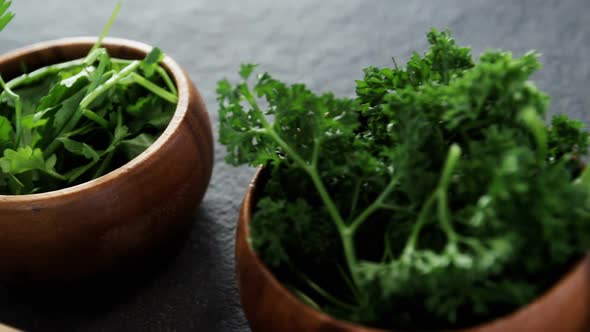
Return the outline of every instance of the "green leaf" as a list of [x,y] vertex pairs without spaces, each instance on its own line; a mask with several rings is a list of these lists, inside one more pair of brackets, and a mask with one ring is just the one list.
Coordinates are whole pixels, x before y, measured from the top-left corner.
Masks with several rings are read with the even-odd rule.
[[128,159],[132,160],[144,151],[150,146],[154,143],[156,138],[152,135],[144,133],[139,135],[132,139],[122,140],[120,144],[120,148]]
[[97,164],[98,160],[92,160],[87,164],[73,169],[64,174],[64,176],[67,180],[69,184],[70,183],[74,182],[83,175],[91,169]]
[[52,125],[54,135],[60,134],[65,127],[69,120],[73,117],[76,112],[80,112],[79,105],[80,101],[84,98],[85,94],[85,90],[80,90],[69,98],[63,101],[63,102],[55,114]]
[[14,132],[13,128],[10,122],[6,117],[0,116],[0,143],[3,142],[8,141],[11,139]]
[[[74,72],[68,73],[62,73],[60,77],[66,77],[58,83],[52,86],[49,92],[43,89],[39,89],[39,95],[44,97],[37,97],[39,103],[35,110],[40,111],[44,111],[62,104],[66,100],[76,94],[80,94],[82,89],[88,85],[90,75],[84,69],[75,74]],[[30,98],[22,97],[26,99],[31,99],[36,96],[32,94]],[[42,88],[42,86],[38,87]]]
[[242,64],[239,71],[240,76],[245,80],[247,80],[250,76],[252,72],[256,69],[257,65],[253,64]]
[[95,151],[92,147],[85,143],[78,142],[65,137],[61,137],[56,140],[62,143],[65,148],[69,151],[74,154],[83,156],[88,159],[97,160],[100,158],[99,153]]
[[143,71],[146,77],[150,77],[153,76],[159,63],[163,60],[164,54],[159,48],[155,47],[148,53],[142,62],[140,67]]
[[11,0],[0,0],[0,31],[2,31],[6,26],[13,18],[15,14],[7,10],[11,4]]
[[56,172],[54,168],[56,163],[56,158],[54,154],[46,160],[44,159],[42,149],[33,149],[29,147],[19,148],[17,150],[7,149],[5,150],[2,158],[0,158],[0,167],[4,173],[15,175],[21,174],[32,170],[36,170],[44,172],[56,178],[63,179],[63,177]]

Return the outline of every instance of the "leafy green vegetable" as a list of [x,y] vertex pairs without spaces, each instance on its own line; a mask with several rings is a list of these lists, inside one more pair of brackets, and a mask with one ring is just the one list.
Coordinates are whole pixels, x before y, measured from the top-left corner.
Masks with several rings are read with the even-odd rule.
[[11,6],[12,1],[8,0],[0,0],[0,31],[2,31],[9,22],[13,19],[14,15],[15,14],[7,10]]
[[496,318],[532,301],[551,286],[590,246],[590,171],[583,172],[582,158],[588,156],[588,135],[582,123],[562,115],[554,117],[550,126],[544,124],[549,98],[528,80],[540,66],[534,51],[517,58],[504,51],[486,51],[475,63],[468,48],[458,46],[448,31],[433,30],[427,34],[430,47],[422,56],[414,52],[405,68],[366,68],[364,80],[357,80],[356,99],[337,98],[329,93],[316,95],[301,84],[287,85],[264,73],[253,79],[254,65],[243,65],[240,70],[241,82],[220,81],[217,90],[220,109],[219,140],[228,147],[226,161],[231,164],[264,165],[269,178],[251,221],[251,242],[258,255],[303,301],[339,318],[376,327],[416,330],[458,328]]
[[[98,41],[85,58],[41,68],[6,82],[0,77],[0,152],[0,194],[28,194],[53,190],[96,178],[118,167],[137,156],[153,143],[169,123],[177,100],[177,91],[167,73],[159,64],[165,55],[156,47],[142,60],[127,60],[112,58],[101,44],[120,9],[119,2]],[[0,2],[0,13],[4,12],[11,2]]]

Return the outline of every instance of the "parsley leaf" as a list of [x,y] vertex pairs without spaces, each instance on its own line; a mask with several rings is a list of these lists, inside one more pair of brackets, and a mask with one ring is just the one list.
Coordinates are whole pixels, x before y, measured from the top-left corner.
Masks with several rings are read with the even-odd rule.
[[7,10],[11,6],[12,1],[8,0],[0,0],[0,31],[2,31],[9,22],[13,19],[14,15],[15,14]]

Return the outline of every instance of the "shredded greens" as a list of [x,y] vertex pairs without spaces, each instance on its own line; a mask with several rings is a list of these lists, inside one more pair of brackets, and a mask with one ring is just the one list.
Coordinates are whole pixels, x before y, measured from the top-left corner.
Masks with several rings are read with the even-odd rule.
[[[43,67],[17,77],[7,82],[0,77],[0,152],[0,194],[31,194],[59,189],[100,177],[137,156],[153,143],[170,121],[177,101],[177,91],[168,74],[159,64],[164,55],[158,48],[154,48],[143,60],[125,60],[111,57],[102,43],[120,8],[119,2],[98,41],[85,58]],[[13,17],[10,13],[2,14],[11,3],[0,0],[0,29]]]
[[288,85],[264,73],[253,79],[254,65],[243,65],[240,71],[242,82],[220,81],[217,90],[220,109],[220,142],[227,146],[227,163],[234,164],[264,165],[268,178],[251,223],[251,245],[272,271],[305,302],[339,318],[370,326],[416,330],[456,328],[480,323],[513,311],[541,295],[590,248],[590,171],[585,171],[581,160],[588,154],[588,135],[581,122],[559,114],[547,126],[544,121],[550,98],[528,80],[540,66],[534,51],[518,57],[503,51],[486,51],[474,62],[469,48],[458,46],[448,31],[433,30],[427,34],[430,47],[423,55],[414,52],[404,68],[365,68],[365,78],[356,82],[356,99],[338,98],[329,93],[317,95],[301,84]]

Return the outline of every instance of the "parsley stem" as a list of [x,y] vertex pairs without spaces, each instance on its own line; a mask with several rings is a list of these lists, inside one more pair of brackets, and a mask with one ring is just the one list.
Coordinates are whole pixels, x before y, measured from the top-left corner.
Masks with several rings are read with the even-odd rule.
[[22,104],[21,99],[19,95],[12,91],[10,87],[5,83],[0,75],[0,85],[4,90],[8,96],[14,100],[15,108],[15,132],[14,147],[15,149],[20,146],[21,136],[21,126]]
[[104,118],[92,111],[88,109],[84,109],[81,114],[88,119],[95,122],[104,128],[108,128],[108,123]]
[[164,81],[171,93],[172,92],[176,97],[178,94],[177,89],[165,69],[160,66],[156,67],[156,71],[159,75]]
[[289,284],[284,284],[284,285],[287,289],[293,293],[301,300],[306,304],[310,306],[319,311],[321,311],[321,309],[319,305],[310,297],[302,291],[293,286],[287,285]]
[[169,92],[153,83],[137,73],[134,72],[130,74],[130,78],[132,78],[132,82],[134,82],[142,86],[156,95],[169,102],[175,105],[178,101],[178,97],[176,95]]
[[311,167],[296,151],[292,149],[290,145],[283,140],[264,119],[263,125],[266,127],[267,132],[287,154],[291,158],[309,175],[317,190],[330,215],[336,224],[337,228],[342,232],[347,228],[342,217],[341,217],[335,204],[329,195],[315,167]]
[[367,218],[377,210],[380,209],[383,202],[389,195],[396,185],[398,180],[397,176],[393,176],[389,183],[386,187],[381,193],[375,201],[367,208],[350,224],[349,229],[354,233]]
[[102,48],[98,48],[90,52],[83,61],[84,65],[89,66],[93,64],[100,56],[101,58],[106,55],[108,56],[106,49]]
[[351,309],[355,309],[354,305],[344,302],[331,294],[325,290],[320,286],[300,271],[292,264],[290,264],[291,270],[313,290],[319,295],[333,304],[344,308]]
[[330,196],[318,172],[317,167],[314,163],[308,163],[286,142],[280,136],[269,123],[264,116],[247,85],[244,85],[241,91],[244,97],[254,110],[264,128],[265,133],[273,139],[286,154],[291,159],[308,174],[330,216],[335,224],[340,236],[344,252],[345,259],[354,284],[357,288],[360,283],[356,270],[357,262],[354,240],[354,231],[347,227],[334,202]]
[[[329,195],[326,188],[319,175],[316,167],[312,167],[304,161],[302,157],[287,144],[274,130],[263,116],[261,116],[261,121],[268,135],[277,142],[277,143],[298,166],[302,168],[310,177],[319,194],[321,199],[338,230],[340,235],[347,264],[354,284],[360,285],[356,272],[357,258],[354,243],[354,233],[344,222],[335,204]],[[257,114],[261,114],[259,111]]]
[[314,139],[314,145],[312,155],[312,161],[311,163],[313,167],[317,167],[317,165],[319,158],[320,146],[320,142],[318,139]]
[[423,206],[413,227],[410,235],[403,251],[402,256],[404,256],[414,251],[416,247],[419,235],[421,231],[427,220],[427,217],[432,205],[437,198],[438,190],[435,190]]
[[353,282],[350,277],[344,270],[339,263],[337,266],[339,272],[349,289],[352,293],[356,300],[359,301],[361,297],[359,290]]
[[92,178],[93,179],[95,179],[103,175],[104,172],[109,165],[114,154],[115,150],[114,149],[109,152],[108,153],[106,157],[96,171]]
[[[115,74],[109,78],[106,82],[101,85],[99,84],[103,78],[102,76],[105,71],[109,60],[107,52],[95,52],[100,58],[98,67],[89,85],[86,89],[85,95],[78,107],[67,122],[59,130],[52,141],[44,151],[44,156],[47,157],[54,153],[54,151],[58,148],[60,143],[57,139],[74,128],[78,124],[89,104],[103,92],[107,90],[112,84],[108,87],[102,90],[101,88],[122,73]],[[86,67],[82,70],[88,71]]]
[[390,241],[391,237],[388,231],[384,231],[384,237],[383,241],[384,245],[384,251],[381,260],[381,262],[385,262],[394,258],[391,247],[391,243]]
[[[353,283],[357,289],[359,289],[358,285],[360,285],[360,283],[356,268],[358,264],[355,247],[354,240],[354,233],[350,232],[350,229],[346,228],[344,230],[340,231],[340,235],[347,264]],[[360,294],[360,302],[365,302],[366,298],[365,294]]]
[[438,216],[439,221],[449,241],[454,244],[457,243],[458,236],[451,224],[451,218],[448,206],[448,199],[446,191],[440,190],[438,197],[438,204],[437,208]]
[[534,138],[537,146],[537,156],[539,161],[545,161],[547,154],[547,134],[544,122],[539,116],[536,111],[532,106],[528,106],[520,113],[520,117]]
[[6,86],[12,89],[14,89],[24,84],[31,84],[36,82],[46,77],[57,73],[63,70],[69,69],[73,67],[79,66],[84,64],[82,59],[79,59],[70,61],[44,67],[27,74],[23,74],[17,77],[6,83]]
[[360,190],[362,184],[362,180],[360,177],[356,182],[353,193],[351,204],[350,212],[349,213],[351,219],[357,207]]
[[[178,94],[177,90],[169,75],[168,74],[165,69],[160,66],[156,67],[156,71],[158,74],[162,79],[171,93],[177,96]],[[132,60],[121,59],[115,58],[111,58],[112,62],[116,64],[128,64],[132,62]]]
[[119,1],[116,5],[107,23],[97,41],[93,46],[89,53],[91,53],[102,45],[102,42],[108,33],[118,14],[120,10],[122,5],[121,1]]
[[99,96],[107,91],[116,84],[122,79],[126,77],[136,70],[140,65],[140,61],[135,60],[130,63],[130,64],[123,68],[120,72],[115,74],[105,82],[100,85],[95,89],[85,96],[80,103],[80,109],[85,109]]
[[448,211],[448,201],[446,191],[448,187],[452,173],[461,155],[461,149],[457,144],[453,144],[450,148],[443,169],[442,174],[437,187],[423,206],[414,225],[408,240],[403,251],[402,256],[411,253],[416,247],[419,235],[427,220],[428,213],[430,212],[431,207],[434,202],[438,202],[438,215],[439,221],[449,239],[450,242],[455,243],[457,240],[457,235],[451,226],[450,215]]
[[442,227],[451,243],[457,243],[457,236],[451,224],[451,218],[448,203],[447,189],[454,169],[461,154],[461,150],[459,146],[454,144],[450,147],[444,167],[438,190],[438,217]]

